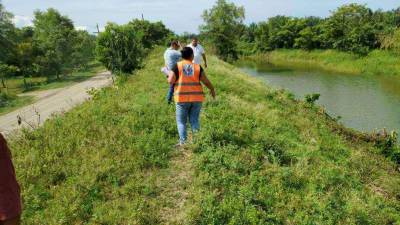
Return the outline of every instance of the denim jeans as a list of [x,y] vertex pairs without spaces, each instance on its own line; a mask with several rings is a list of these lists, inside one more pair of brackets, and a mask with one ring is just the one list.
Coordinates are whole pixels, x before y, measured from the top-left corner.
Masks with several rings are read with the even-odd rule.
[[176,106],[176,117],[178,130],[180,139],[180,143],[183,144],[186,142],[187,138],[187,121],[189,120],[190,125],[193,133],[194,133],[198,132],[200,128],[200,124],[199,120],[200,112],[202,107],[202,103],[177,103]]
[[168,104],[171,104],[173,100],[174,93],[174,89],[175,85],[173,84],[171,84],[169,88],[169,90],[167,96],[167,100]]

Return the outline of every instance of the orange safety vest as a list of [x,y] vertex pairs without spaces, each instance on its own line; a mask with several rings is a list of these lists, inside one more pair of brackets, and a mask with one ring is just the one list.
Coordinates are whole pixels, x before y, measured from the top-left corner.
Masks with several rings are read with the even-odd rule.
[[178,63],[179,76],[175,84],[174,99],[176,103],[201,102],[203,102],[205,98],[202,86],[200,82],[200,65],[191,62],[186,60],[185,60]]

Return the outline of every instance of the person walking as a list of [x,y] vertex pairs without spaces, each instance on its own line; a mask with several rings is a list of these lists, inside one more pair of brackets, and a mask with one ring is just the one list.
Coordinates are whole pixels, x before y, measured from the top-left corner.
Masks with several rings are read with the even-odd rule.
[[194,53],[194,56],[193,63],[200,65],[201,65],[202,61],[203,58],[204,62],[204,67],[206,68],[208,67],[207,62],[207,58],[205,52],[205,51],[202,45],[200,45],[197,37],[194,37],[192,40],[191,45],[190,43],[187,47],[193,48],[192,49]]
[[20,224],[21,206],[20,192],[20,188],[17,182],[14,167],[11,160],[11,154],[6,141],[0,133],[0,225],[16,225]]
[[214,100],[216,96],[213,85],[207,77],[205,72],[199,64],[193,63],[194,59],[194,53],[191,47],[186,47],[181,51],[183,60],[175,65],[171,72],[170,72],[168,80],[171,85],[174,84],[175,88],[174,98],[176,105],[176,119],[179,136],[179,142],[177,146],[180,147],[184,145],[187,141],[187,122],[189,121],[193,134],[200,130],[200,126],[199,117],[202,106],[202,102],[204,102],[205,98],[202,85],[203,84],[209,89]]
[[[176,64],[178,62],[181,60],[181,54],[179,50],[181,46],[180,45],[178,41],[172,41],[169,48],[165,51],[164,56],[165,65],[161,70],[167,77],[168,79],[169,73],[171,70]],[[170,85],[170,87],[167,96],[167,100],[168,104],[171,104],[173,97],[174,89],[174,85]]]

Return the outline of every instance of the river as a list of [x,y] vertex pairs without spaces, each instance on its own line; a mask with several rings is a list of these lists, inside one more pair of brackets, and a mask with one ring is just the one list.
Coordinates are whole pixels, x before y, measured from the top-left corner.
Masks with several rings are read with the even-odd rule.
[[313,70],[301,69],[292,69],[289,67],[280,67],[269,64],[241,60],[235,64],[246,73],[261,79],[274,88],[283,88],[294,94],[299,99],[304,99],[305,94],[317,93],[321,94],[318,104],[324,107],[331,116],[336,117],[341,117],[340,122],[349,127],[366,132],[371,132],[375,129],[386,128],[400,133],[400,79],[393,77],[370,77],[359,75],[347,75]]

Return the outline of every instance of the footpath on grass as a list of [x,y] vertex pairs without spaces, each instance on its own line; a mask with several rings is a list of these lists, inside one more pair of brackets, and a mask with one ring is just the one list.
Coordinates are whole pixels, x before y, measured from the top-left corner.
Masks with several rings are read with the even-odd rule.
[[24,201],[23,220],[25,224],[261,224],[393,224],[400,223],[400,175],[396,163],[383,156],[382,150],[361,140],[358,133],[345,129],[330,119],[319,108],[295,100],[288,93],[271,89],[262,82],[248,76],[235,67],[210,56],[207,74],[215,85],[218,97],[215,101],[208,99],[204,106],[201,118],[202,128],[194,143],[179,151],[173,147],[178,139],[173,106],[168,106],[164,99],[169,86],[158,70],[162,65],[162,49],[158,48],[150,53],[143,68],[117,86],[106,88],[94,93],[91,100],[62,115],[56,116],[35,131],[25,131],[10,141],[18,178],[21,184]]

